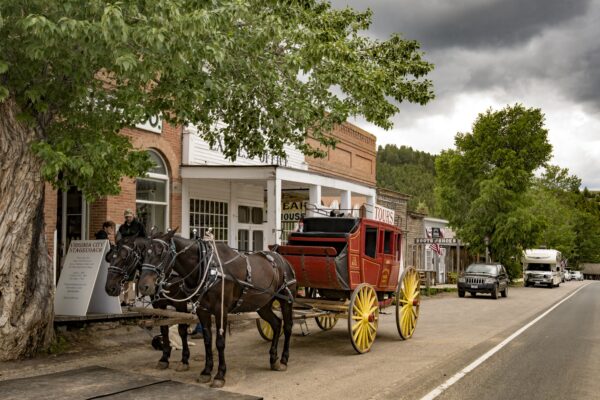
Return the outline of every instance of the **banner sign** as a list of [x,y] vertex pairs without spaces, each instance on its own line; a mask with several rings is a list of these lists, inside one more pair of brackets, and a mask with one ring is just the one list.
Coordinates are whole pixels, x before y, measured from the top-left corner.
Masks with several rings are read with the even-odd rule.
[[108,264],[104,258],[110,247],[108,240],[72,240],[62,268],[56,291],[54,309],[56,315],[86,316],[87,312],[118,314],[122,313],[118,296],[112,297],[108,296],[104,290],[108,269]]
[[374,208],[374,219],[378,221],[384,222],[389,224],[394,225],[395,221],[395,211],[376,204]]
[[460,244],[460,241],[456,238],[415,238],[415,244],[436,244],[451,245],[455,245]]
[[281,222],[297,222],[301,220],[301,218],[305,216],[306,212],[306,201],[295,201],[293,202],[287,202],[282,204],[281,217]]

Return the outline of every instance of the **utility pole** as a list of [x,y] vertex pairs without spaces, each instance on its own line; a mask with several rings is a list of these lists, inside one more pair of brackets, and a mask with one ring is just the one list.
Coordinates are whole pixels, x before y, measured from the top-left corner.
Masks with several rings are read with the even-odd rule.
[[489,246],[490,239],[488,235],[487,234],[484,238],[484,242],[486,246],[486,251],[485,256],[486,260],[486,264],[488,264],[490,263],[490,259]]

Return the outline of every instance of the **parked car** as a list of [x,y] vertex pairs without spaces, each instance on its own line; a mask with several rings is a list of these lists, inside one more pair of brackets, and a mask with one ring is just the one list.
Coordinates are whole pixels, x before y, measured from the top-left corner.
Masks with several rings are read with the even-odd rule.
[[567,270],[565,270],[564,273],[564,281],[570,281],[572,279],[572,275],[571,271]]
[[503,298],[508,296],[509,277],[504,267],[500,264],[490,264],[476,263],[468,266],[463,275],[458,278],[457,283],[459,297],[465,297],[465,292],[469,292],[474,297],[479,293],[490,293],[493,299],[497,299],[501,293]]
[[582,281],[584,279],[581,271],[571,271],[572,278],[573,280]]

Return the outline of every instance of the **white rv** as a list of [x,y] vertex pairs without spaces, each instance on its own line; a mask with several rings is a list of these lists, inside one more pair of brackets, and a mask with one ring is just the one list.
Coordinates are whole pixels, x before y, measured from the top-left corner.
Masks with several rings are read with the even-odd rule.
[[559,251],[550,249],[530,249],[525,251],[523,258],[523,272],[524,283],[525,287],[537,284],[545,285],[551,288],[558,287],[563,279],[563,271],[562,256]]

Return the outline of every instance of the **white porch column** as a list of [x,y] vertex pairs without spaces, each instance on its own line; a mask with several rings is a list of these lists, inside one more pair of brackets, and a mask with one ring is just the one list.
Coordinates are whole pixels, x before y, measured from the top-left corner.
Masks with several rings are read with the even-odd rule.
[[182,179],[182,208],[181,219],[182,217],[181,224],[181,235],[185,238],[190,238],[190,227],[189,223],[190,215],[190,209],[189,202],[190,204],[189,190],[189,181],[186,179]]
[[281,244],[281,179],[271,179],[267,181],[267,228],[266,237],[267,245],[272,244]]
[[[321,186],[319,185],[310,185],[309,188],[309,204],[313,206],[320,207],[321,205]],[[317,214],[313,211],[311,211],[307,210],[307,216],[316,216]]]
[[342,213],[347,214],[351,212],[352,206],[352,192],[348,190],[344,191],[342,191],[340,197],[340,209]]
[[375,202],[376,201],[375,196],[368,196],[367,199],[367,205],[366,209],[367,213],[367,218],[372,219],[374,218]]

